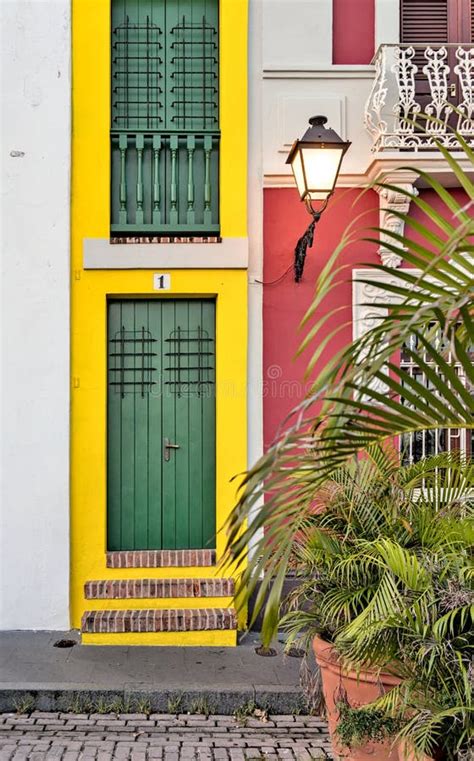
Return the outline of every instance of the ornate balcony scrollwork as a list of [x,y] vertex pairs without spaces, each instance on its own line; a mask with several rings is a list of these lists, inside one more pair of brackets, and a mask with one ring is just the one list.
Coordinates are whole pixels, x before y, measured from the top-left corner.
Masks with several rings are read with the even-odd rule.
[[470,48],[465,48],[459,47],[456,51],[456,58],[458,62],[454,68],[454,71],[458,78],[461,91],[462,99],[458,109],[459,115],[457,129],[462,134],[472,134],[474,117],[474,47]]
[[375,56],[375,79],[365,108],[365,125],[373,139],[372,151],[408,149],[414,150],[433,149],[437,140],[448,148],[456,148],[456,138],[453,133],[456,129],[470,145],[474,147],[474,47],[467,45],[445,45],[441,46],[417,45],[381,45]]

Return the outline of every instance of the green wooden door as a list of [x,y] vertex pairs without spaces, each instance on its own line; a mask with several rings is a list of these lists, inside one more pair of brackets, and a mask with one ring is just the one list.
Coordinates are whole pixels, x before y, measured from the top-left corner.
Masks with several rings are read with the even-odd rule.
[[108,307],[108,549],[177,549],[215,547],[215,302],[211,300],[156,300],[110,301]]

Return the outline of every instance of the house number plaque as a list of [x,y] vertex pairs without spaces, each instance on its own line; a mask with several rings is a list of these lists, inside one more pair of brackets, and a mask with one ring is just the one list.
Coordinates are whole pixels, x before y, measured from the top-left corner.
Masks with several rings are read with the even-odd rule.
[[154,290],[169,290],[171,287],[171,276],[168,274],[164,274],[158,273],[153,275],[153,284]]

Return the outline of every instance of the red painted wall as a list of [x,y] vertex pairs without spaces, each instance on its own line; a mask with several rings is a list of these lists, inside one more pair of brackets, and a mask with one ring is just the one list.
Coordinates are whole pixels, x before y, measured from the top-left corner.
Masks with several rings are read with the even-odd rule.
[[[373,190],[361,196],[360,189],[340,190],[336,191],[316,228],[315,240],[312,248],[308,250],[303,281],[296,285],[292,270],[276,285],[263,285],[263,319],[264,439],[266,448],[272,442],[283,420],[305,393],[303,376],[312,351],[306,350],[299,358],[294,357],[304,334],[297,328],[313,298],[316,279],[339,243],[351,220],[359,215],[363,215],[357,225],[361,238],[365,229],[378,223],[378,196]],[[264,282],[271,281],[279,277],[293,261],[295,244],[311,220],[294,188],[282,189],[266,189],[264,195]],[[351,269],[379,261],[375,245],[360,241],[346,248],[341,262],[350,266],[347,272],[342,276],[343,280],[332,292],[325,305],[328,310],[340,304],[345,308],[327,323],[328,332],[340,324],[345,326],[325,349],[319,367],[340,348],[352,339],[352,306]]]
[[[313,299],[316,279],[339,243],[350,222],[360,216],[356,223],[357,241],[346,248],[338,263],[349,265],[336,288],[332,292],[317,317],[322,315],[324,309],[343,308],[325,325],[328,332],[341,325],[341,330],[327,346],[315,370],[316,373],[337,350],[347,345],[352,340],[352,302],[351,269],[380,262],[376,245],[361,241],[362,236],[372,235],[366,228],[379,225],[378,197],[374,190],[362,195],[359,189],[341,190],[336,191],[317,226],[313,248],[308,250],[303,280],[299,285],[294,282],[292,269],[279,283],[263,285],[263,366],[264,388],[264,436],[265,448],[272,443],[286,417],[305,394],[304,373],[314,347],[306,350],[299,358],[294,357],[307,329],[299,330],[299,325]],[[294,188],[282,189],[266,189],[264,193],[264,282],[272,281],[280,277],[293,262],[295,244],[308,225],[310,219]],[[420,197],[431,204],[447,219],[454,222],[451,212],[432,190],[422,190]],[[439,229],[429,221],[418,207],[412,205],[412,216],[442,236]],[[466,195],[461,189],[452,189],[452,195],[461,206],[469,203]],[[404,232],[420,243],[420,235],[408,229]]]
[[[420,198],[430,204],[434,208],[451,224],[455,225],[456,221],[451,210],[447,207],[434,190],[426,189],[420,190]],[[422,210],[412,203],[410,213],[414,219],[423,223],[429,229],[433,231],[443,239],[443,233],[437,225],[428,219]],[[470,200],[466,193],[460,188],[453,188],[449,191],[451,195],[461,207],[467,207],[470,202]],[[419,233],[415,231],[411,232],[407,226],[405,232],[412,239],[417,242],[421,242],[426,246],[426,242]],[[474,208],[471,201],[471,216],[474,216]]]
[[333,64],[369,64],[374,55],[375,37],[375,0],[333,0]]

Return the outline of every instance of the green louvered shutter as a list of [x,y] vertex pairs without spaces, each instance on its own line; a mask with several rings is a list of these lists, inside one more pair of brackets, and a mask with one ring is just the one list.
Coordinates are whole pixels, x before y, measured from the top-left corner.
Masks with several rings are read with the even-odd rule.
[[112,182],[111,231],[116,235],[203,234],[216,235],[219,231],[219,35],[218,0],[112,0],[111,67],[112,71],[111,104]]

